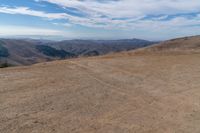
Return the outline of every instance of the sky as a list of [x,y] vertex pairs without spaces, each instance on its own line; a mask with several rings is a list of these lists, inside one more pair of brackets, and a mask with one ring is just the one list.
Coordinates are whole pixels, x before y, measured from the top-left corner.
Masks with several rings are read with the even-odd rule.
[[136,38],[152,40],[166,40],[168,39],[186,36],[200,35],[200,0],[0,0],[0,37],[11,37],[34,38],[58,40],[69,39],[125,39]]

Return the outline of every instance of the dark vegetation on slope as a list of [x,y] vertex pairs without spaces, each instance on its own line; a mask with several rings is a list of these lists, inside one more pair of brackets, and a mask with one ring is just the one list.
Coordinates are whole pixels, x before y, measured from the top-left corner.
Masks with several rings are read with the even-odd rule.
[[45,55],[52,57],[58,57],[62,59],[65,58],[71,58],[76,56],[72,53],[67,52],[63,50],[58,50],[49,46],[43,45],[36,45],[36,49],[40,52],[41,52]]
[[8,49],[3,46],[3,42],[1,40],[0,43],[0,58],[3,57],[8,57],[9,55]]

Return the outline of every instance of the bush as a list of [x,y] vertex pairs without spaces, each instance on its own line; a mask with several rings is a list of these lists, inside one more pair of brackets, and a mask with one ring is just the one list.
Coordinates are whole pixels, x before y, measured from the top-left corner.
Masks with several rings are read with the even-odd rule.
[[74,54],[67,52],[63,50],[58,50],[49,46],[42,45],[38,45],[37,44],[36,49],[41,52],[45,55],[52,57],[67,58],[68,56],[68,58],[76,56]]
[[1,64],[0,63],[0,68],[5,68],[11,66],[11,65],[6,62]]

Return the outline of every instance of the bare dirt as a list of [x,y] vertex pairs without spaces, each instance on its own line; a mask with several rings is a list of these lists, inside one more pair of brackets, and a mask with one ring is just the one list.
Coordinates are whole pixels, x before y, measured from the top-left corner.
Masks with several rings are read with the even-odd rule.
[[0,133],[200,133],[200,54],[196,53],[184,54],[144,54],[131,54],[131,52],[126,54],[119,54],[107,56],[90,58],[84,58],[38,64],[27,67],[20,67],[0,69]]

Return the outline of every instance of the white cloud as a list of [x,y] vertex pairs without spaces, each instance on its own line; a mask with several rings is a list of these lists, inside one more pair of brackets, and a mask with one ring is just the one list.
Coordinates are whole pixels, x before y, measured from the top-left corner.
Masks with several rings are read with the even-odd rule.
[[93,24],[95,23],[94,20],[86,18],[82,18],[75,16],[70,15],[66,13],[48,13],[43,11],[39,11],[33,10],[27,7],[17,7],[13,8],[5,7],[0,7],[0,13],[15,14],[27,15],[39,17],[51,19],[65,19],[70,21],[76,24],[84,24],[88,26]]
[[134,17],[143,16],[149,14],[170,14],[183,13],[199,11],[200,7],[200,3],[199,0],[108,0],[103,2],[99,2],[99,0],[39,0],[41,1],[45,1],[56,4],[62,7],[72,7],[80,10],[81,11],[91,15],[94,17],[100,15],[105,15],[111,17],[109,18],[118,17]]
[[[191,13],[195,13],[200,12],[200,4],[199,0],[102,0],[100,3],[100,0],[34,0],[37,2],[44,1],[52,3],[57,5],[62,8],[66,8],[71,7],[77,9],[81,13],[86,14],[86,16],[82,17],[71,15],[65,12],[57,13],[50,13],[43,11],[39,11],[33,10],[27,7],[16,7],[12,8],[4,6],[5,7],[0,7],[0,12],[2,13],[17,14],[28,15],[50,19],[63,19],[67,20],[65,24],[53,23],[56,25],[62,25],[66,27],[69,27],[74,24],[77,24],[90,27],[97,28],[115,29],[132,30],[155,31],[155,32],[167,30],[175,30],[177,31],[192,25],[196,25],[200,24],[200,15],[193,16],[193,18],[189,18],[182,16],[178,16],[177,14]],[[156,16],[155,18],[149,19],[142,19],[150,15]],[[174,16],[170,18],[171,15]],[[168,17],[171,19],[167,19]]]
[[32,10],[27,7],[17,7],[13,8],[5,7],[0,7],[0,11],[1,13],[16,14],[29,15],[34,16],[47,18],[52,19],[58,19],[65,18],[66,16],[66,14],[64,13],[47,13],[42,11],[38,11]]
[[[160,25],[165,25],[169,24],[169,25],[173,26],[171,23],[177,19],[167,20],[165,22],[161,21],[158,21],[164,19],[171,15],[181,14],[195,12],[200,12],[200,4],[199,0],[109,0],[105,1],[93,0],[36,0],[39,1],[44,1],[59,5],[60,6],[65,8],[70,7],[76,8],[76,9],[85,14],[87,14],[87,17],[83,18],[78,17],[68,16],[69,19],[72,23],[79,24],[91,27],[116,28],[128,28],[128,30],[131,26],[133,29],[138,25],[137,22],[146,23],[144,24],[152,23]],[[145,20],[141,21],[140,19],[149,15],[162,15],[150,22]],[[176,22],[176,26],[191,22],[189,19],[185,18],[186,22],[182,22],[178,24]],[[114,19],[117,18],[125,18],[124,20],[122,19]],[[193,23],[200,22],[198,21],[194,22],[191,23]],[[104,25],[98,25],[99,23]],[[106,17],[101,17],[103,16],[108,16]],[[152,25],[147,25],[150,26]]]
[[32,27],[15,26],[14,26],[0,26],[0,36],[8,36],[17,35],[22,36],[20,35],[24,36],[22,35],[29,36],[34,35],[49,36],[59,35],[63,35],[63,33],[61,31],[49,29],[36,28]]
[[[200,11],[200,4],[199,0],[189,0],[191,1],[185,0],[116,0],[109,0],[100,2],[96,0],[40,0],[34,0],[37,2],[41,1],[45,1],[56,4],[64,8],[71,7],[75,8],[81,12],[88,15],[85,17],[79,17],[75,16],[65,13],[49,13],[42,11],[38,11],[32,10],[27,7],[18,7],[14,8],[4,7],[0,7],[0,12],[4,13],[17,14],[29,15],[33,16],[42,17],[50,19],[67,19],[73,23],[78,24],[89,26],[100,27],[109,27],[113,25],[119,25],[130,22],[135,21],[143,17],[150,15],[158,15],[162,14],[163,16],[159,17],[157,20],[165,17],[169,15],[174,15],[178,13],[182,13],[195,12]],[[117,20],[112,18],[130,18],[126,20]],[[98,25],[98,23],[104,23],[104,25]],[[108,17],[101,17],[106,16]]]

